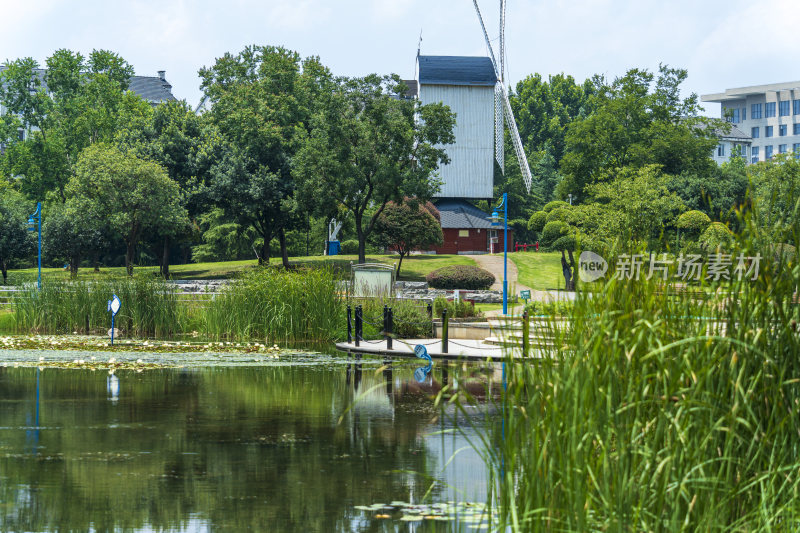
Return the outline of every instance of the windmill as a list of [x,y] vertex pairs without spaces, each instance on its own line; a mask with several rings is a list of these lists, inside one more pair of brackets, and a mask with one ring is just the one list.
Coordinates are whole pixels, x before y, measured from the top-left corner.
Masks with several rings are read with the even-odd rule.
[[474,5],[484,36],[497,79],[494,89],[495,119],[495,158],[503,173],[505,172],[504,149],[504,127],[507,122],[511,138],[520,167],[527,191],[530,193],[532,182],[532,176],[517,127],[508,96],[508,92],[505,85],[505,40],[504,33],[506,4],[505,0],[500,0],[499,47],[500,51],[498,63],[491,44],[477,0],[473,0]]

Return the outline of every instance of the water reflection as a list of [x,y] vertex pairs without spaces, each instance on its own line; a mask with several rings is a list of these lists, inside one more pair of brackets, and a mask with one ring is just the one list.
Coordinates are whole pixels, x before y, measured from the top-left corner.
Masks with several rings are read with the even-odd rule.
[[200,530],[323,531],[382,530],[380,523],[368,520],[353,506],[385,501],[418,501],[430,487],[430,475],[442,481],[432,490],[432,500],[467,499],[480,502],[486,496],[486,471],[477,454],[463,452],[449,465],[450,456],[467,443],[458,433],[435,433],[449,428],[446,417],[438,417],[430,398],[448,383],[494,395],[493,369],[446,365],[428,372],[422,384],[415,379],[413,364],[354,359],[347,364],[167,370],[137,372],[120,371],[116,376],[85,370],[0,369],[0,531],[111,530]]

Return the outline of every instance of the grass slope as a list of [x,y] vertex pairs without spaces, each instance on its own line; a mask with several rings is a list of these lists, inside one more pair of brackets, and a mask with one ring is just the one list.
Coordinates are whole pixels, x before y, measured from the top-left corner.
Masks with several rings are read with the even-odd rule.
[[[254,260],[198,263],[171,266],[170,271],[172,279],[224,279],[232,277],[239,273],[256,267],[258,263]],[[475,265],[474,261],[467,256],[451,255],[415,255],[404,259],[399,279],[410,281],[423,281],[428,273],[441,267],[453,265]],[[358,263],[357,255],[341,255],[329,257],[323,256],[291,257],[290,264],[301,266],[330,266],[343,273],[348,271],[351,262]],[[102,268],[100,272],[95,272],[90,268],[79,269],[78,279],[102,279],[125,275],[124,267]],[[29,281],[35,281],[37,276],[37,268],[9,271],[9,284],[14,285]],[[44,279],[69,279],[69,272],[60,268],[43,268],[42,275]],[[399,255],[387,254],[389,255],[367,255],[367,262],[391,264],[399,262]],[[155,266],[136,267],[134,273],[139,274],[150,272],[157,273],[159,269]],[[273,258],[271,264],[280,266],[280,259]]]
[[518,282],[533,289],[539,290],[564,288],[564,280],[561,269],[561,254],[557,252],[516,252],[509,254],[509,258],[513,261],[517,268],[518,272]]

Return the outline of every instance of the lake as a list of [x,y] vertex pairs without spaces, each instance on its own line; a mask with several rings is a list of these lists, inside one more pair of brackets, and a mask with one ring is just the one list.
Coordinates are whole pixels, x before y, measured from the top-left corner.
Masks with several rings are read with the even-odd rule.
[[[466,530],[482,523],[480,504],[486,501],[488,472],[482,459],[469,445],[478,435],[463,419],[455,430],[452,409],[442,412],[431,399],[446,384],[469,389],[479,401],[466,415],[482,431],[491,415],[501,373],[499,365],[436,362],[428,374],[415,369],[425,366],[418,361],[357,360],[318,354],[295,354],[257,363],[240,358],[206,354],[186,367],[117,371],[0,366],[0,530],[5,531],[360,531],[439,531]],[[52,351],[0,351],[0,360],[71,359],[75,354]],[[170,356],[138,353],[129,355],[149,361],[168,360]],[[98,359],[108,359],[109,353],[94,353]]]

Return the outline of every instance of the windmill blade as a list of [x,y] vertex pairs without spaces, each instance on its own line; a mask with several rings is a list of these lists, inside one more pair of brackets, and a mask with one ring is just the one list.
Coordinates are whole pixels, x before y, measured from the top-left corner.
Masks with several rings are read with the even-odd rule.
[[487,32],[480,9],[478,5],[477,0],[473,0],[474,7],[478,16],[481,27],[482,28],[486,43],[497,78],[500,79],[500,73],[498,69],[498,65],[492,48],[490,39]]
[[504,161],[504,113],[503,108],[504,106],[502,94],[502,84],[498,82],[495,86],[494,95],[494,100],[495,108],[494,112],[495,120],[495,156],[502,173],[505,174]]
[[505,111],[505,114],[513,145],[519,162],[520,168],[526,187],[527,192],[530,193],[532,182],[532,176],[515,120],[506,89],[502,84],[497,84],[499,85]]

